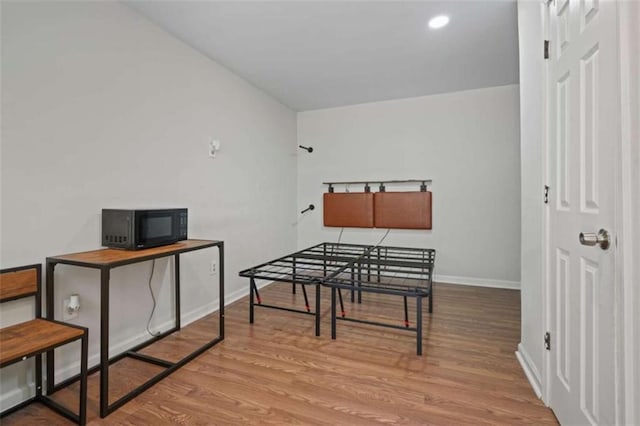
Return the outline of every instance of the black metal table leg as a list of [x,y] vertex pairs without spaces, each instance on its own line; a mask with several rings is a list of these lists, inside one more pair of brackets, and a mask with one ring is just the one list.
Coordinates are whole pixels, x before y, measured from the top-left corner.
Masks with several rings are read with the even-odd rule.
[[175,327],[180,330],[181,326],[181,317],[180,286],[180,258],[179,254],[174,254],[174,278],[175,286],[174,290],[175,296]]
[[[53,262],[47,261],[46,266],[46,318],[49,320],[54,320],[54,277],[55,263]],[[54,376],[55,354],[53,350],[46,352],[46,366],[47,388],[47,394],[53,394],[55,382]]]
[[109,290],[110,270],[108,266],[101,269],[101,316],[100,327],[101,333],[100,356],[100,415],[102,419],[109,414],[109,304],[110,288]]
[[219,278],[219,331],[220,341],[224,340],[225,335],[224,330],[225,325],[224,321],[225,315],[225,290],[224,275],[225,271],[224,264],[224,242],[220,242],[218,246],[219,254],[219,271],[220,269]]

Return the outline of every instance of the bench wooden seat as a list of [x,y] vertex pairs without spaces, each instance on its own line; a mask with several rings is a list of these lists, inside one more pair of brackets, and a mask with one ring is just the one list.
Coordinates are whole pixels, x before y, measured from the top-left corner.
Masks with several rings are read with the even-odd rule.
[[0,329],[0,342],[2,342],[2,346],[0,346],[0,368],[13,363],[46,351],[50,348],[59,346],[80,339],[84,333],[83,330],[58,323],[42,319],[35,319]]
[[[48,320],[41,318],[41,264],[20,267],[0,270],[0,303],[31,296],[35,297],[35,319],[30,320],[6,327],[0,329],[0,368],[34,357],[36,361],[35,368],[35,376],[36,388],[35,396],[23,402],[0,413],[0,418],[34,401],[41,402],[66,417],[82,425],[86,424],[87,378],[88,346],[88,328]],[[42,354],[77,340],[81,340],[81,356],[80,401],[78,414],[74,413],[42,393]]]

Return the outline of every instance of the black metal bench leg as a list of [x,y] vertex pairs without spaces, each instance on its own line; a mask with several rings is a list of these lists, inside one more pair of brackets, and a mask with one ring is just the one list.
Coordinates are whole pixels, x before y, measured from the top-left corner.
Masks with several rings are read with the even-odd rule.
[[87,382],[88,370],[88,329],[83,335],[81,342],[81,361],[80,384],[80,393],[79,416],[79,425],[86,425],[87,409],[87,400],[88,386]]
[[[42,395],[42,358],[42,354],[35,355],[35,372],[36,376],[35,380],[36,390],[36,399],[40,399]],[[53,386],[55,384],[52,384],[52,388]]]

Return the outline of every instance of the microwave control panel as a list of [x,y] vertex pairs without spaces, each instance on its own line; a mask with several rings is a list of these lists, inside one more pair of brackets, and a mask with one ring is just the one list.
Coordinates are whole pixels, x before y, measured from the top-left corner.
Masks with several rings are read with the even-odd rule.
[[184,211],[179,213],[179,222],[178,226],[179,228],[178,233],[179,239],[187,239],[187,226],[188,228],[187,219],[187,215],[188,217],[187,211]]
[[102,215],[102,245],[106,247],[121,248],[130,248],[135,244],[133,232],[134,226],[134,212],[130,210],[104,209]]

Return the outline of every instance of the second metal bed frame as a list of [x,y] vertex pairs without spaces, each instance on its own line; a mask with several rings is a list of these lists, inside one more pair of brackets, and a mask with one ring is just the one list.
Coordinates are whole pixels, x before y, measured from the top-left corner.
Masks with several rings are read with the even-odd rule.
[[[337,319],[341,320],[412,331],[417,334],[416,351],[418,355],[422,355],[422,299],[429,296],[429,312],[433,312],[433,272],[435,260],[435,250],[431,249],[332,243],[325,242],[240,272],[238,275],[250,278],[250,323],[254,323],[254,310],[256,306],[287,311],[315,316],[315,335],[320,336],[320,303],[321,287],[325,286],[331,289],[331,330],[332,339],[336,338]],[[404,300],[404,322],[403,326],[387,323],[346,317],[341,289],[350,291],[352,304],[356,295],[359,304],[362,300],[362,293],[367,292],[402,296]],[[305,310],[291,308],[262,303],[255,279],[292,283],[292,292],[296,293],[296,284],[301,284],[305,303]],[[408,297],[416,297],[416,326],[411,328],[408,316]],[[311,311],[306,290],[307,285],[316,286],[315,311]],[[337,316],[337,306],[339,302],[342,315]]]

